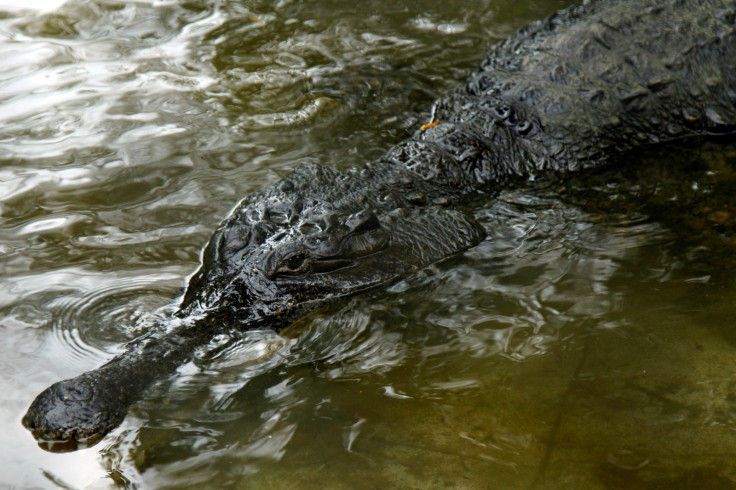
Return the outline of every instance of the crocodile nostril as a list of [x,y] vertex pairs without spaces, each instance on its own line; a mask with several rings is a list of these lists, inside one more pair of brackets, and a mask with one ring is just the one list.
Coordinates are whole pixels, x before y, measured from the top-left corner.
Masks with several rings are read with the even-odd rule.
[[73,383],[68,381],[58,382],[56,393],[59,399],[65,402],[83,402],[92,399],[93,395],[93,390],[89,383],[79,380]]

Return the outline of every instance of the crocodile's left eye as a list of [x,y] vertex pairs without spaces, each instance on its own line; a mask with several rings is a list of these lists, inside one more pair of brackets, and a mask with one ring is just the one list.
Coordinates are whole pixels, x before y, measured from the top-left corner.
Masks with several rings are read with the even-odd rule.
[[307,258],[305,254],[301,252],[298,252],[283,259],[275,271],[277,273],[292,273],[301,272],[307,262]]

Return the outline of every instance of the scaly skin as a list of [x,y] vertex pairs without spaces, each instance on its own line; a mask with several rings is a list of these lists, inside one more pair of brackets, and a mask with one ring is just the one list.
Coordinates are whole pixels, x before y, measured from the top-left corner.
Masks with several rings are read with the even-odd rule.
[[314,165],[303,167],[274,186],[244,199],[217,229],[203,253],[201,267],[191,279],[177,315],[180,326],[136,341],[126,352],[98,369],[55,384],[36,397],[22,423],[44,440],[95,440],[117,426],[146,387],[190,358],[194,349],[228,327],[280,329],[307,313],[346,296],[389,283],[438,260],[474,246],[484,238],[483,231],[465,205],[472,197],[544,172],[563,172],[602,165],[640,146],[681,138],[731,133],[736,123],[736,36],[734,32],[735,4],[718,0],[708,3],[650,0],[629,0],[571,8],[522,30],[492,49],[479,70],[464,84],[435,104],[432,117],[439,122],[389,150],[379,161],[343,173]]

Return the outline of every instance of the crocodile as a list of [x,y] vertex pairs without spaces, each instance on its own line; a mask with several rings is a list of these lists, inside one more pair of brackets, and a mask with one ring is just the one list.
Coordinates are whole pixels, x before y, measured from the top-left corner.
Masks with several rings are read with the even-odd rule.
[[214,336],[232,329],[281,329],[310,313],[345,297],[390,284],[437,261],[475,246],[486,237],[471,208],[480,199],[490,200],[498,190],[539,176],[568,173],[628,160],[626,156],[643,147],[692,138],[693,144],[713,135],[732,135],[736,126],[736,2],[721,0],[625,0],[618,2],[603,1],[570,7],[524,28],[490,49],[477,72],[434,104],[428,122],[377,160],[343,172],[315,164],[303,166],[273,185],[243,199],[215,230],[169,324],[132,342],[123,353],[96,369],[50,386],[33,401],[22,421],[39,441],[95,442],[122,422],[128,409],[152,383],[171,374]]

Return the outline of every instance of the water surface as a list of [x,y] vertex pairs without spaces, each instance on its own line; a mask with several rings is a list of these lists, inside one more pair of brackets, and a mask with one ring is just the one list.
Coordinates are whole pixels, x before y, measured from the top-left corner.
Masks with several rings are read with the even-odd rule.
[[70,453],[52,453],[39,448],[19,422],[30,401],[49,384],[99,366],[171,311],[212,230],[242,196],[272,183],[303,163],[316,162],[343,170],[374,158],[428,121],[431,101],[470,74],[490,45],[525,24],[566,5],[565,1],[454,0],[345,2],[339,1],[38,1],[0,0],[0,323],[2,333],[0,422],[5,437],[0,464],[0,486],[22,488],[391,488],[685,488],[688,482],[730,489],[736,480],[736,352],[734,286],[734,151],[710,146],[631,157],[641,172],[605,172],[573,179],[536,182],[480,201],[478,211],[489,238],[473,250],[433,266],[385,290],[358,297],[303,325],[300,335],[284,337],[266,331],[215,339],[175,375],[150,389],[120,427],[95,446]]

